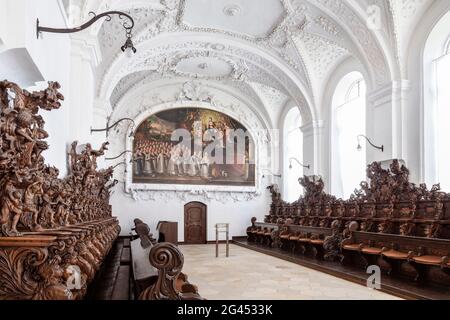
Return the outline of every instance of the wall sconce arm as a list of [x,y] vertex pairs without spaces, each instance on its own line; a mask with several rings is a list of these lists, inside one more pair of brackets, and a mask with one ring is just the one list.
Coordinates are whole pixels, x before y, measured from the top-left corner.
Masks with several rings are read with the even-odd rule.
[[305,165],[302,163],[296,158],[290,158],[289,161],[290,164],[289,169],[292,169],[292,161],[294,161],[298,163],[301,167],[308,169],[310,169],[310,165]]
[[361,134],[357,136],[358,144],[357,149],[359,152],[362,148],[360,142],[360,138],[362,138],[366,139],[369,144],[374,148],[380,150],[382,151],[380,152],[384,152],[384,145],[378,146],[377,146],[374,144],[372,142],[367,136]]
[[109,158],[105,158],[105,160],[114,160],[119,158],[125,154],[128,153],[132,153],[132,152],[131,150],[127,150],[121,153],[121,154],[115,157]]
[[[93,131],[94,132],[102,132],[106,131],[107,136],[108,136],[109,130],[116,127],[118,124],[124,121],[131,121],[132,123],[132,127],[134,130],[135,124],[135,123],[133,119],[129,118],[122,118],[114,123],[113,125],[109,126],[107,124],[107,127],[103,129],[92,129],[91,127],[91,135]],[[129,137],[132,137],[134,133],[132,129]]]

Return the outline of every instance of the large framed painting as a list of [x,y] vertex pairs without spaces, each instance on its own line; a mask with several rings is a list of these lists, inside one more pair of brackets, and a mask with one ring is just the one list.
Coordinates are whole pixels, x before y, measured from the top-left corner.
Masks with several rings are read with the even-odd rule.
[[192,107],[166,110],[152,115],[141,123],[135,133],[133,147],[133,183],[144,184],[171,184],[194,185],[241,186],[255,186],[255,147],[252,139],[248,131],[242,124],[225,114],[212,110]]

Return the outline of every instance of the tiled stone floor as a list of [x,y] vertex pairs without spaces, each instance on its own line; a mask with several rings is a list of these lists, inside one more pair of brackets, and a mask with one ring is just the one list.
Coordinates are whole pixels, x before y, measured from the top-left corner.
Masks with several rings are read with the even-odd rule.
[[347,300],[384,300],[399,299],[393,296],[344,280],[273,257],[237,246],[230,244],[230,258],[225,258],[225,245],[220,245],[220,257],[215,259],[215,245],[185,245],[180,246],[185,258],[183,272],[187,274],[190,282],[197,285],[202,296],[209,300],[316,300],[336,300],[340,299]]

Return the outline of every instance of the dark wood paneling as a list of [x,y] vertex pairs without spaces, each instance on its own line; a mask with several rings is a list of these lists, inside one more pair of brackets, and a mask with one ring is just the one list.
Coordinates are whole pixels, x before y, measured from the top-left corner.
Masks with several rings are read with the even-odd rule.
[[207,207],[203,203],[197,202],[192,202],[185,205],[184,212],[184,231],[185,235],[184,244],[206,244],[207,242],[206,234],[207,224]]

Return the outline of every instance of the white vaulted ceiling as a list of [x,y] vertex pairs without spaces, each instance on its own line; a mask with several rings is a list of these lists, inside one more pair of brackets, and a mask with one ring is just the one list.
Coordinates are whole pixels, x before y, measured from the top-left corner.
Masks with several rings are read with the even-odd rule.
[[[110,101],[113,109],[124,95],[134,88],[164,79],[177,81],[190,79],[219,82],[241,93],[266,110],[281,108],[291,99],[300,107],[304,122],[313,121],[330,74],[344,60],[352,56],[365,71],[369,88],[374,89],[385,85],[402,72],[401,57],[407,48],[413,26],[433,0],[145,0],[66,0],[65,5],[73,25],[89,19],[89,10],[99,13],[108,10],[122,10],[132,15],[136,23],[132,38],[138,51],[131,59],[124,56],[119,49],[126,38],[120,20],[117,16],[110,22],[98,23],[92,33],[98,37],[102,53],[102,61],[97,70],[97,95],[101,99]],[[367,23],[370,12],[366,8],[376,4],[380,14],[380,29],[369,29]]]
[[185,29],[196,30],[217,30],[236,34],[256,40],[268,37],[278,27],[288,14],[287,10],[280,0],[229,0],[221,1],[199,0],[183,0],[180,4],[180,14],[178,19]]

